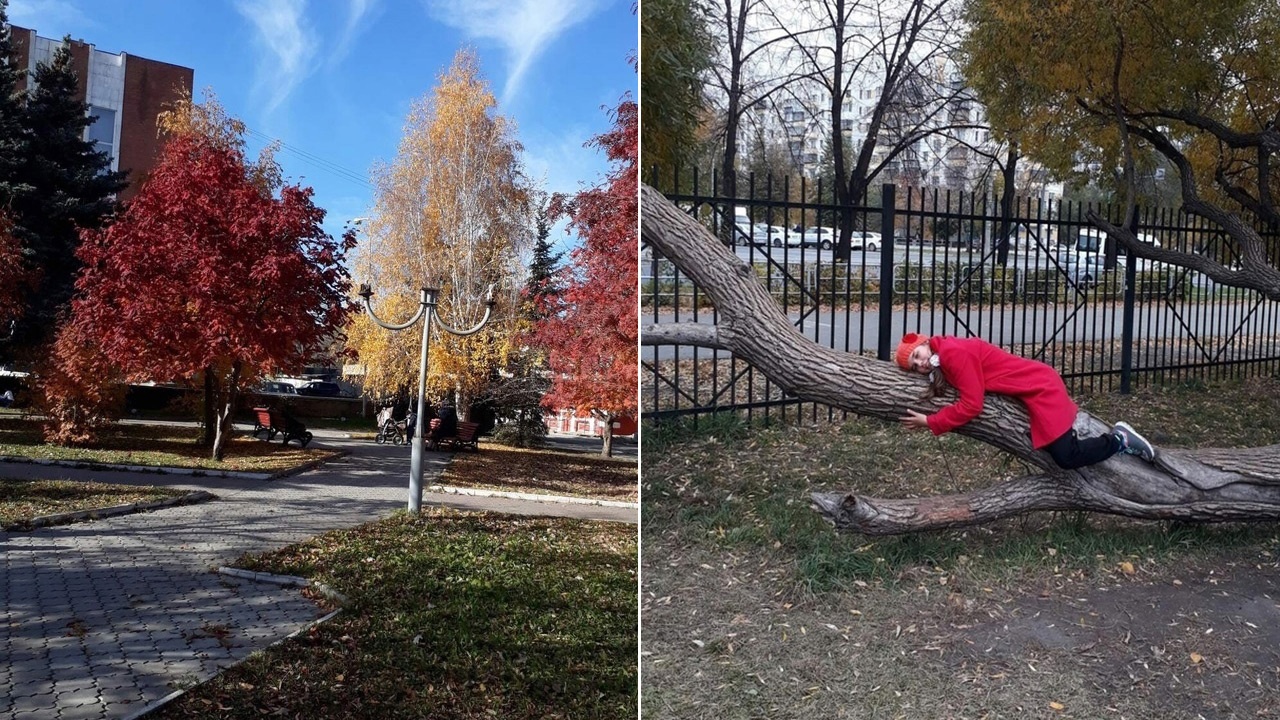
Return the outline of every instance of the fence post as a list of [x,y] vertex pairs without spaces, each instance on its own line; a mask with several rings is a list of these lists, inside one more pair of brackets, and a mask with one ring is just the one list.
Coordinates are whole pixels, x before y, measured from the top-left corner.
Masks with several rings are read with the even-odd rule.
[[[1131,251],[1126,254],[1125,286],[1123,303],[1120,394],[1129,394],[1132,390],[1133,351],[1136,286],[1136,270],[1138,259],[1135,253]],[[1129,230],[1136,235],[1138,228],[1137,212],[1134,211]]]
[[891,350],[891,332],[893,285],[895,215],[896,197],[896,185],[885,183],[882,187],[881,225],[880,292],[878,351],[878,358],[883,361],[889,361]]

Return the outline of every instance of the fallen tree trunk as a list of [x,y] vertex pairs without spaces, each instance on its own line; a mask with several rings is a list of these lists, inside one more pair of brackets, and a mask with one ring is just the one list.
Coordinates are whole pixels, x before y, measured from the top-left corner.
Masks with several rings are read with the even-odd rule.
[[[1280,519],[1280,445],[1246,449],[1161,450],[1156,466],[1127,455],[1117,455],[1102,463],[1073,471],[1061,470],[1046,453],[1031,448],[1028,419],[1021,402],[988,394],[981,415],[957,431],[1010,453],[1042,471],[1038,474],[1016,478],[973,493],[918,499],[879,499],[847,493],[815,493],[812,506],[840,530],[875,535],[896,534],[977,524],[1036,510],[1085,510],[1139,518],[1213,522]],[[685,344],[726,350],[755,367],[790,394],[865,416],[894,422],[909,408],[930,414],[947,403],[947,399],[919,400],[925,379],[902,371],[893,364],[820,346],[800,334],[758,281],[752,269],[702,226],[645,184],[641,188],[642,241],[673,263],[709,296],[717,310],[718,324],[669,323],[642,328],[642,345]],[[1111,425],[1081,411],[1073,425],[1082,437],[1106,433]]]

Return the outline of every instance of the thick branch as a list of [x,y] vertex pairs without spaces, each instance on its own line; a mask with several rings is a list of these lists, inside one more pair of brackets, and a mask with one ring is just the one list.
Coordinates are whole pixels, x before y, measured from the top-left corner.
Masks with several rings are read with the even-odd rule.
[[[958,431],[1014,455],[1044,472],[966,495],[922,500],[883,500],[840,495],[814,497],[815,505],[842,529],[877,534],[944,528],[983,522],[1032,510],[1079,509],[1143,518],[1209,521],[1280,519],[1280,445],[1256,449],[1186,451],[1163,449],[1155,466],[1124,454],[1076,471],[1061,470],[1045,454],[1031,448],[1025,408],[1014,399],[989,395],[979,416]],[[907,407],[929,412],[942,406],[944,401],[919,401],[923,378],[902,372],[893,364],[820,346],[800,335],[749,267],[704,228],[648,186],[641,185],[642,239],[683,271],[710,297],[719,312],[717,325],[650,326],[641,337],[644,344],[689,343],[727,350],[762,371],[784,390],[800,398],[888,421],[896,421]],[[1081,411],[1074,428],[1082,437],[1107,433],[1108,425]]]
[[717,326],[699,323],[668,323],[648,325],[641,330],[641,345],[649,346],[668,345],[691,345],[701,347],[726,350],[731,349],[720,340]]

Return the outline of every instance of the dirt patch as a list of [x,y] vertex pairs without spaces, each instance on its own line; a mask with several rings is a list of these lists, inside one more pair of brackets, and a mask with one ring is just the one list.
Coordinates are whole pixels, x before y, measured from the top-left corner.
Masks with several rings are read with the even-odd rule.
[[1210,563],[1201,567],[1163,568],[1170,574],[1157,581],[1102,575],[1065,579],[1049,574],[1021,577],[1015,588],[952,586],[945,573],[925,573],[898,583],[868,583],[849,592],[805,598],[795,593],[792,567],[764,558],[675,547],[645,534],[642,669],[645,717],[792,718],[1237,718],[1280,717],[1280,610],[1276,602],[1276,563]]

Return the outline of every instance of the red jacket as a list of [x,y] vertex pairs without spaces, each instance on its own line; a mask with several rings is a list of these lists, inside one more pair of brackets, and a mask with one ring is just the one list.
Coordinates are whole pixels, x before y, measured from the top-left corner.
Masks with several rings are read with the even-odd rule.
[[985,393],[989,392],[1016,397],[1024,403],[1029,414],[1032,445],[1038,450],[1070,431],[1078,412],[1078,407],[1069,396],[1061,377],[1053,368],[1040,362],[1013,355],[982,339],[935,336],[929,340],[931,349],[938,355],[939,369],[945,378],[959,393],[958,401],[927,417],[929,428],[936,436],[956,429],[978,416],[982,412]]

